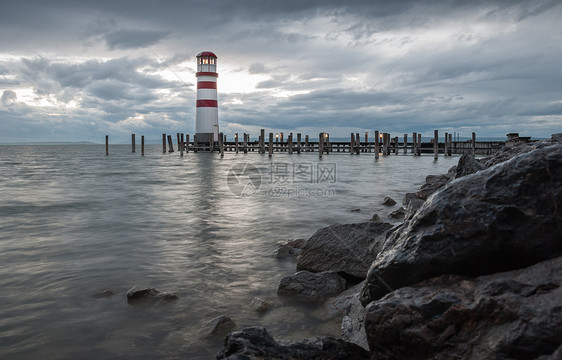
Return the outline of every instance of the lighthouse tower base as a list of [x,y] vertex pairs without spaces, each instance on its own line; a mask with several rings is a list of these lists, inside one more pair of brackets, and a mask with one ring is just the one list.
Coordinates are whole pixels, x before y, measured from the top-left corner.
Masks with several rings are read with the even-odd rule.
[[213,143],[218,141],[217,136],[214,135],[214,133],[196,133],[197,141],[197,143],[202,144],[210,144],[212,141]]

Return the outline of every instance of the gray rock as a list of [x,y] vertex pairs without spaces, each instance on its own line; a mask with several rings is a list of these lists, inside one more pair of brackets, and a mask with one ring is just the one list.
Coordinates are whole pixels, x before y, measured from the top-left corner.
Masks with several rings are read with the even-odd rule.
[[369,303],[365,317],[365,326],[372,359],[534,359],[542,355],[546,359],[560,359],[560,345],[562,341],[562,312],[560,308],[562,296],[562,256],[524,269],[484,276],[475,279],[452,275],[445,275],[425,281],[415,286],[398,289],[382,299]]
[[288,257],[290,255],[295,256],[295,257],[301,253],[301,250],[304,245],[306,241],[305,239],[296,239],[292,240],[277,244],[273,252],[274,256],[280,259]]
[[203,324],[200,328],[197,333],[198,338],[202,339],[212,337],[222,337],[235,330],[236,329],[236,325],[233,320],[229,317],[224,315],[221,315]]
[[223,350],[218,353],[216,359],[235,360],[267,359],[276,360],[307,360],[312,359],[327,360],[370,359],[369,353],[361,347],[343,340],[328,337],[324,337],[305,339],[299,342],[291,341],[275,341],[267,332],[265,328],[259,327],[250,327],[231,334],[226,337]]
[[400,218],[405,216],[406,212],[406,210],[402,207],[400,207],[400,208],[392,212],[388,215],[391,218]]
[[412,200],[411,199],[406,208],[405,214],[405,218],[408,219],[412,217],[423,205],[426,201],[424,200],[416,198]]
[[344,276],[364,279],[370,266],[376,255],[369,253],[368,249],[371,244],[377,237],[392,227],[389,223],[370,222],[354,224],[339,224],[333,225],[320,229],[308,239],[297,262],[297,269],[315,272],[332,270],[337,272]]
[[166,292],[161,292],[153,288],[146,288],[138,289],[134,287],[127,291],[126,297],[128,302],[140,300],[145,299],[168,300],[177,300],[178,298],[177,294]]
[[348,289],[336,296],[326,301],[325,306],[329,315],[344,315],[348,312],[351,305],[351,300],[355,295],[359,294],[364,284],[364,281]]
[[557,134],[552,134],[551,137],[551,141],[554,142],[562,142],[562,133],[555,133]]
[[415,193],[406,193],[403,198],[402,200],[402,204],[405,206],[409,206],[407,205],[414,199],[418,199]]
[[346,280],[333,271],[327,271],[318,273],[314,273],[307,271],[300,271],[293,275],[283,277],[280,282],[277,292],[278,295],[285,296],[296,296],[303,298],[314,300],[326,298],[336,295],[345,290]]
[[350,212],[360,212],[360,208],[354,208],[356,209],[351,209]]
[[271,299],[264,299],[259,297],[255,297],[251,299],[250,304],[253,309],[257,312],[259,313],[263,313],[270,309],[275,307],[277,305],[275,301]]
[[383,205],[392,206],[396,204],[396,201],[393,199],[387,196],[386,198],[385,196],[382,203]]
[[456,180],[431,198],[416,215],[406,221],[401,229],[391,233],[369,271],[361,300],[364,305],[398,288],[414,284],[428,278],[448,273],[475,276],[524,267],[562,254],[562,242],[560,238],[562,229],[562,143],[518,156],[502,164]]
[[486,166],[477,160],[469,153],[464,153],[461,157],[458,162],[456,170],[455,178],[459,178],[476,172],[481,170],[486,169]]
[[110,289],[104,289],[106,290],[102,290],[94,294],[93,297],[98,298],[103,298],[110,297],[114,295],[114,292]]
[[380,222],[382,221],[379,215],[375,213],[370,220],[372,222]]
[[447,184],[452,178],[450,174],[445,175],[428,175],[426,178],[426,183],[414,194],[420,199],[426,200],[428,197]]

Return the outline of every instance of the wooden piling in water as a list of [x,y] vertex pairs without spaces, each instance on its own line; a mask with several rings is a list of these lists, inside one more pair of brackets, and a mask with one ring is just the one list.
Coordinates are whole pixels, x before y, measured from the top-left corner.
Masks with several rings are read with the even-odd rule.
[[169,150],[168,151],[169,153],[174,152],[172,137],[171,135],[168,135],[168,146]]
[[135,153],[135,134],[131,134],[131,139],[132,149],[132,153]]
[[282,152],[284,151],[284,135],[282,131],[280,134],[280,144],[279,148],[280,147],[279,151]]
[[472,132],[472,155],[475,156],[476,144],[476,133],[474,132]]
[[238,139],[238,133],[235,133],[234,138],[235,153],[238,154],[239,150]]
[[444,151],[443,156],[447,156],[448,152],[448,134],[449,133],[445,132],[444,143]]
[[291,154],[292,154],[293,150],[293,143],[292,145],[293,138],[292,140],[293,135],[291,132],[288,137],[288,153]]
[[412,134],[412,152],[415,156],[416,154],[416,148],[417,138],[417,134],[418,133],[414,132]]
[[176,139],[177,141],[176,142],[179,150],[180,144],[180,133],[177,133],[176,135],[177,139]]
[[450,134],[449,135],[449,140],[448,138],[449,144],[448,156],[452,156],[452,136],[454,135]]
[[219,150],[221,159],[223,156],[224,158],[224,145],[225,141],[223,133],[219,133]]
[[387,155],[387,133],[383,133],[382,140],[382,146],[383,152],[382,150],[383,156],[385,156]]
[[378,159],[379,157],[379,139],[380,141],[379,130],[375,131],[375,159]]
[[248,134],[246,133],[244,133],[244,137],[243,141],[244,139],[243,146],[243,152],[246,153],[248,152]]
[[268,155],[269,159],[270,158],[272,157],[273,149],[273,133],[269,133],[268,153]]
[[265,154],[265,131],[264,129],[260,129],[260,152],[264,154]]
[[108,135],[106,135],[105,138],[105,145],[106,155],[109,155],[109,150]]
[[305,150],[306,152],[310,152],[309,139],[309,135],[305,135]]
[[188,134],[186,134],[186,153],[190,152],[189,151],[190,135]]
[[141,135],[141,155],[144,156],[144,148],[145,150],[144,143],[144,135]]
[[356,133],[356,149],[355,149],[357,156],[360,152],[361,148],[360,137],[359,133]]
[[323,151],[324,151],[323,147],[324,137],[324,133],[319,133],[318,148],[319,159],[322,159]]
[[404,135],[404,148],[403,152],[405,156],[407,153],[407,143],[408,135],[406,132]]
[[301,148],[301,133],[297,133],[297,153],[300,154]]
[[209,146],[209,150],[210,152],[214,152],[214,133],[211,133],[210,135]]
[[184,148],[184,134],[183,131],[180,135],[180,140],[178,145],[180,152],[180,156],[183,156]]
[[354,145],[355,137],[353,133],[351,133],[350,138],[350,154],[353,155],[354,151]]
[[438,129],[434,130],[434,159],[437,160],[438,158]]
[[166,134],[162,134],[162,141],[163,153],[166,153]]

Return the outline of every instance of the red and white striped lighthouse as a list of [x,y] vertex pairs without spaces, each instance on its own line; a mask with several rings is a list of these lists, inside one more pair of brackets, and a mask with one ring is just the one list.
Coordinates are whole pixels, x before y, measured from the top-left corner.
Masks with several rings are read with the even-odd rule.
[[198,142],[209,142],[213,133],[213,140],[217,142],[219,133],[218,124],[217,80],[218,74],[216,70],[217,62],[217,57],[213,52],[205,51],[200,53],[196,56],[197,60],[197,71],[196,75],[197,79],[196,121],[195,132],[197,136]]

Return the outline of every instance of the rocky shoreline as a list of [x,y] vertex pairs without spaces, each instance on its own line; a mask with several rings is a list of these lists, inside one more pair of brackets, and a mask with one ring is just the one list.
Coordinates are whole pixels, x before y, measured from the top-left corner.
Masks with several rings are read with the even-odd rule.
[[[279,285],[278,296],[297,298],[306,301],[323,301],[342,316],[342,339],[323,337],[294,341],[275,340],[264,328],[250,327],[227,335],[217,359],[430,359],[471,358],[507,359],[559,359],[562,355],[562,194],[562,134],[554,134],[550,140],[504,148],[492,157],[477,160],[465,154],[447,174],[428,176],[424,185],[417,192],[405,194],[402,208],[393,213],[393,217],[403,217],[404,221],[397,225],[382,222],[377,214],[367,223],[332,225],[319,230],[305,242],[299,241],[277,251],[277,255],[291,254],[297,257],[297,273],[283,278]],[[385,199],[385,203],[393,205],[393,199]]]

